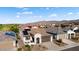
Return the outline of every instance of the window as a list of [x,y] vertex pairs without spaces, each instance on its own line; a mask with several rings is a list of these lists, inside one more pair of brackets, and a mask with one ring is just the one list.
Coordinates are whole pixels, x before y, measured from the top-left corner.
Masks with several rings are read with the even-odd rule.
[[26,40],[30,40],[30,36],[25,36],[26,38]]

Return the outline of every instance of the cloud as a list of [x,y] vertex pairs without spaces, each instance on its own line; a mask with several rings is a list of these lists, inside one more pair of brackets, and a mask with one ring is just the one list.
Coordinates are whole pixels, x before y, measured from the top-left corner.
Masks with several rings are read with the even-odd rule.
[[18,12],[16,13],[19,15],[22,13]]
[[33,12],[29,11],[25,11],[23,12],[17,12],[18,15],[30,14],[33,14]]
[[42,18],[41,14],[40,16],[32,16],[35,18]]
[[46,10],[49,10],[51,8],[47,7]]
[[23,8],[23,11],[26,10],[30,9],[28,8]]
[[34,14],[33,13],[32,11],[20,11],[22,12],[18,12],[16,13],[16,17],[17,19],[23,17],[24,16],[28,16],[29,15],[30,18],[31,16],[30,15]]
[[75,13],[79,15],[79,12]]
[[50,14],[49,17],[56,17],[58,15],[56,14]]
[[20,13],[23,14],[34,14],[30,11],[29,13],[29,11],[25,11],[25,12]]
[[42,18],[42,16],[38,16],[41,18]]
[[18,16],[17,14],[16,18],[20,18],[19,14]]
[[70,12],[67,14],[70,15],[74,13]]

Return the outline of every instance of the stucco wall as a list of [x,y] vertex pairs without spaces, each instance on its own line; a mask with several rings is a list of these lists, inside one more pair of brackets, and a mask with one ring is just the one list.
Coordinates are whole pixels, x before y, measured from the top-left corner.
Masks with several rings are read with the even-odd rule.
[[46,42],[51,40],[50,37],[51,36],[42,36],[42,42]]
[[79,36],[79,33],[76,33],[76,36]]
[[67,34],[60,34],[56,36],[58,37],[56,38],[61,39],[66,39],[67,38]]

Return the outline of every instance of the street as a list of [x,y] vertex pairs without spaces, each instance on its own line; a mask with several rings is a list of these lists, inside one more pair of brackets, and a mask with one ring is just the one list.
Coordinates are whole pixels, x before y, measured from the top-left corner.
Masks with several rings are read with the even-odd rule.
[[77,47],[73,47],[68,49],[61,50],[64,51],[79,51],[79,46],[75,46]]

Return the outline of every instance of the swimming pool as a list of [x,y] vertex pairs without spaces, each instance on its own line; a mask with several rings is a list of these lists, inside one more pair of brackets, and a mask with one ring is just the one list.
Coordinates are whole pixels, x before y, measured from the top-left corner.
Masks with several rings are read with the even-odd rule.
[[15,37],[16,35],[16,33],[15,32],[9,31],[10,32],[5,32],[5,35],[7,35]]

